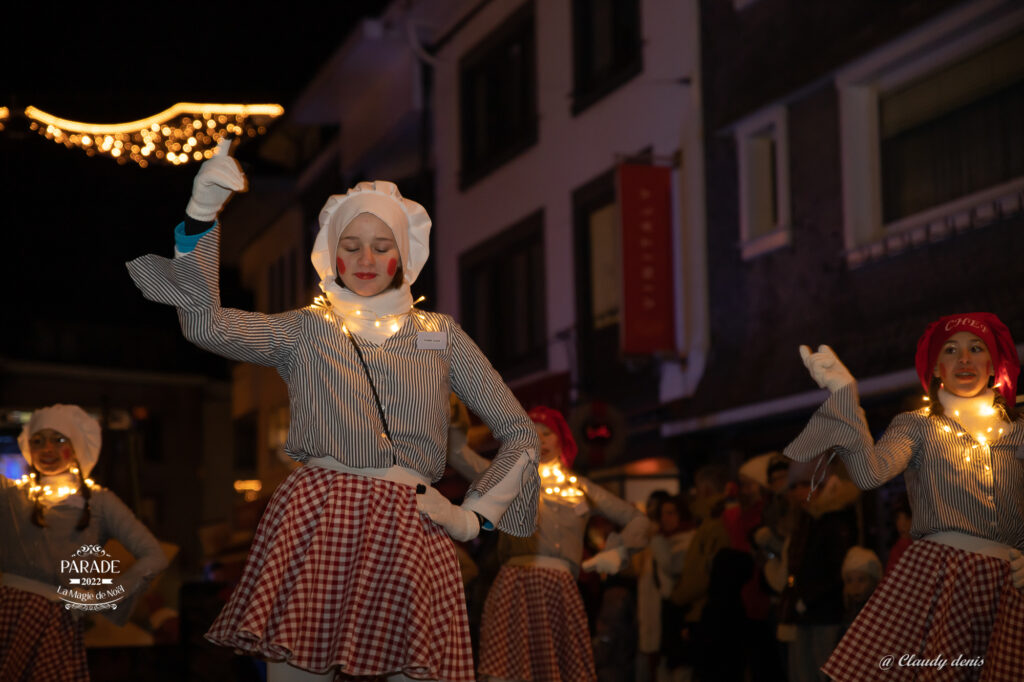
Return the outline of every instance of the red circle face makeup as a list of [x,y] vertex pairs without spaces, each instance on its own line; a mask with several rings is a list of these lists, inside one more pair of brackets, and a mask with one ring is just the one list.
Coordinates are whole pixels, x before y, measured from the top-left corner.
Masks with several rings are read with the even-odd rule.
[[392,258],[388,261],[387,268],[387,274],[390,276],[394,276],[397,269],[397,262],[398,262],[396,258]]
[[345,274],[346,270],[345,264],[342,258],[338,257],[336,259],[336,266],[338,276]]

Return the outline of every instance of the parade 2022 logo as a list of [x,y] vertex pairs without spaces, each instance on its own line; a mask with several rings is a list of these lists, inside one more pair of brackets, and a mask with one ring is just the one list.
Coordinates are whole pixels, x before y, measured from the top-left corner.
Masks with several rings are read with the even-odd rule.
[[114,558],[98,545],[82,545],[69,559],[60,561],[60,571],[64,585],[58,586],[57,593],[65,603],[66,610],[72,608],[95,611],[117,608],[117,602],[126,597],[124,587],[116,582],[120,572],[120,560]]

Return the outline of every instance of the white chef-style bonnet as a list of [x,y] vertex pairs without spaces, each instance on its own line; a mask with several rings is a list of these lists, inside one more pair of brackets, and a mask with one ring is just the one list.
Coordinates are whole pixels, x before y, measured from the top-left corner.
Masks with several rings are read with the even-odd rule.
[[29,446],[29,440],[32,435],[43,429],[51,429],[60,433],[71,441],[83,478],[88,477],[98,459],[101,446],[101,428],[99,422],[86,413],[83,409],[76,405],[55,404],[49,407],[40,408],[33,413],[29,421],[23,428],[18,440],[22,454],[31,466],[32,458]]
[[325,293],[337,277],[336,266],[337,247],[342,233],[352,219],[362,213],[369,213],[379,218],[391,229],[401,256],[401,264],[406,285],[415,281],[429,255],[429,236],[431,220],[426,211],[420,204],[402,197],[396,185],[387,181],[369,181],[359,183],[345,194],[332,195],[326,202],[319,215],[320,230],[314,243],[311,260],[320,278],[320,287]]

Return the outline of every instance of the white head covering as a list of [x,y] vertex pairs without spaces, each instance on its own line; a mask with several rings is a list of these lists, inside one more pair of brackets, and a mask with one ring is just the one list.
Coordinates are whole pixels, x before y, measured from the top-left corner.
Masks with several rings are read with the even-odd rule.
[[[371,311],[379,316],[407,313],[413,304],[409,287],[416,279],[429,255],[429,234],[432,220],[420,204],[402,197],[396,185],[386,181],[360,182],[345,194],[332,195],[321,210],[319,218],[320,230],[314,243],[311,260],[320,278],[320,286],[335,309],[349,322],[348,313],[356,309]],[[387,289],[373,297],[364,297],[337,284],[336,262],[338,243],[345,228],[354,218],[363,213],[372,214],[384,222],[392,231],[401,257],[403,283],[396,289]]]
[[48,428],[58,432],[70,439],[83,477],[88,477],[98,459],[101,445],[101,428],[99,422],[87,414],[83,409],[76,405],[56,404],[35,410],[19,436],[18,441],[22,453],[31,467],[32,458],[29,446],[29,438],[38,431]]
[[848,551],[842,564],[841,573],[844,578],[850,572],[858,570],[865,572],[876,580],[881,580],[882,568],[879,558],[876,553],[869,549],[859,546],[853,546]]

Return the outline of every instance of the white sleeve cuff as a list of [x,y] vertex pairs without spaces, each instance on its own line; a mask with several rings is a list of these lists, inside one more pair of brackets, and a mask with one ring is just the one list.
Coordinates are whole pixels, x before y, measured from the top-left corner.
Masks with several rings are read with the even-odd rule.
[[[468,496],[462,504],[463,508],[475,512],[485,518],[491,526],[496,525],[508,507],[522,490],[522,478],[525,468],[532,465],[532,459],[529,453],[524,452],[503,479],[481,496]],[[485,524],[484,528],[490,530]]]

